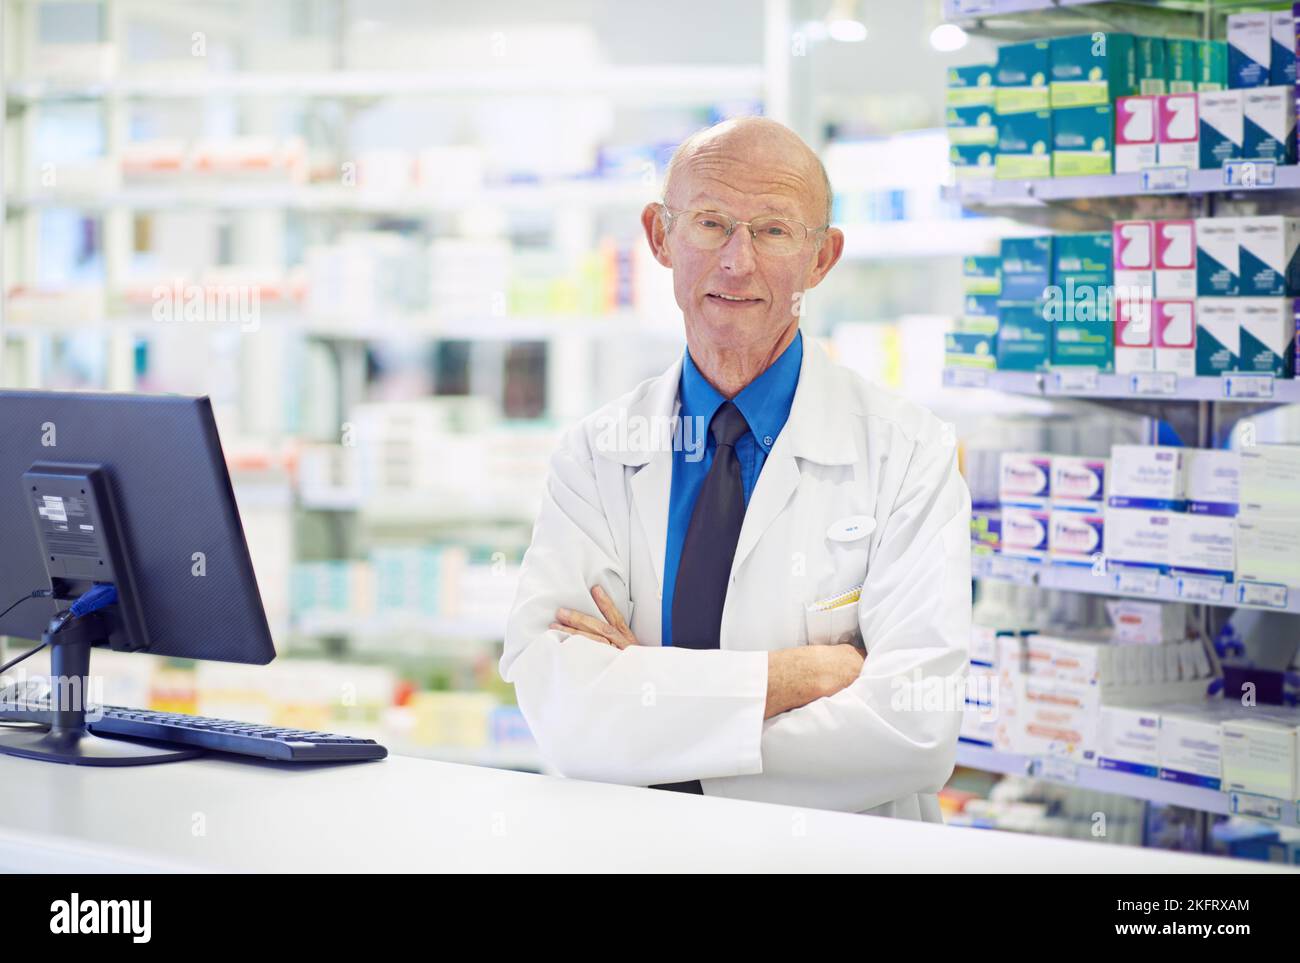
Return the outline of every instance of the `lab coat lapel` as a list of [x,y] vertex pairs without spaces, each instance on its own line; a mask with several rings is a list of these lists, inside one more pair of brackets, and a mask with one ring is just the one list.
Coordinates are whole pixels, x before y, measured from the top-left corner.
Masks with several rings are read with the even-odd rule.
[[[663,444],[664,434],[646,431],[647,447],[623,461],[630,466],[640,465],[629,482],[631,506],[649,551],[659,591],[663,591],[667,531],[673,464],[672,444]],[[681,358],[650,387],[638,403],[624,413],[631,425],[662,424],[664,419],[671,419],[672,437],[676,438],[676,423],[679,409],[678,390],[683,362]]]
[[805,337],[803,359],[789,417],[765,462],[747,507],[731,569],[733,577],[757,545],[760,539],[787,505],[798,486],[801,475],[799,459],[803,458],[823,464],[849,464],[856,459],[856,448],[851,433],[853,412],[839,389],[838,373],[819,344]]

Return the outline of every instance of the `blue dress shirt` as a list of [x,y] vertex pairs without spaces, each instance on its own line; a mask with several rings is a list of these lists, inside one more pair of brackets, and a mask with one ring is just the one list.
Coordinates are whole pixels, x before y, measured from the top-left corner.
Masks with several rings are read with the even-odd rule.
[[[692,430],[683,429],[684,444],[674,447],[665,558],[662,607],[662,645],[672,645],[671,614],[681,551],[697,498],[711,464],[716,446],[707,428],[716,411],[727,399],[712,386],[697,368],[688,350],[683,363],[680,387],[680,418],[701,419],[691,422]],[[770,366],[732,399],[751,429],[737,440],[734,448],[740,467],[745,500],[747,504],[772,446],[787,420],[798,382],[802,359],[802,332],[797,332],[794,340]],[[701,424],[706,441],[703,457],[696,460],[699,440],[692,427]],[[687,447],[693,441],[696,451]]]

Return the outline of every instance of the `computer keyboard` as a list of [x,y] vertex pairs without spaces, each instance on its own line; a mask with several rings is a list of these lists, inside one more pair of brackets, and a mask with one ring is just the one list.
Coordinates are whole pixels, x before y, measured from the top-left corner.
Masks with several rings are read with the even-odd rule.
[[[330,762],[381,759],[387,756],[387,749],[372,739],[159,711],[106,705],[88,710],[86,726],[92,733],[104,736],[119,736],[258,757],[283,762]],[[49,725],[52,721],[47,692],[34,691],[30,685],[25,690],[14,686],[0,693],[0,722],[28,722]]]

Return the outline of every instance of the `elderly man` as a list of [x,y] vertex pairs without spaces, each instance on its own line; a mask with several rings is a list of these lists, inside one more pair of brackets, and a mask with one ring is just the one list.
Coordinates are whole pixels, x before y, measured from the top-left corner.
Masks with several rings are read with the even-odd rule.
[[954,767],[970,619],[969,502],[950,429],[926,411],[881,391],[832,361],[799,331],[803,295],[823,279],[840,257],[844,235],[830,225],[830,187],[820,160],[792,131],[768,119],[728,121],[689,137],[672,158],[661,203],[647,205],[641,219],[653,256],[672,272],[676,300],[683,313],[687,350],[673,366],[572,428],[556,453],[507,630],[501,668],[546,759],[566,777],[941,822],[936,796]]

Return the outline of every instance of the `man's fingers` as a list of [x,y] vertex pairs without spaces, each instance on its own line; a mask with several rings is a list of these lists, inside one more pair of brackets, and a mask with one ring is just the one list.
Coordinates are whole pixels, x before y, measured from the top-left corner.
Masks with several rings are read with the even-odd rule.
[[602,587],[594,586],[591,590],[591,595],[601,613],[609,624],[619,631],[625,631],[627,626],[618,608]]
[[614,630],[604,621],[577,611],[568,609],[561,609],[557,611],[556,620],[566,626],[609,639],[612,635]]
[[549,628],[556,629],[585,637],[597,642],[617,647],[613,642],[603,636],[599,636],[567,626],[556,623],[552,623]]

